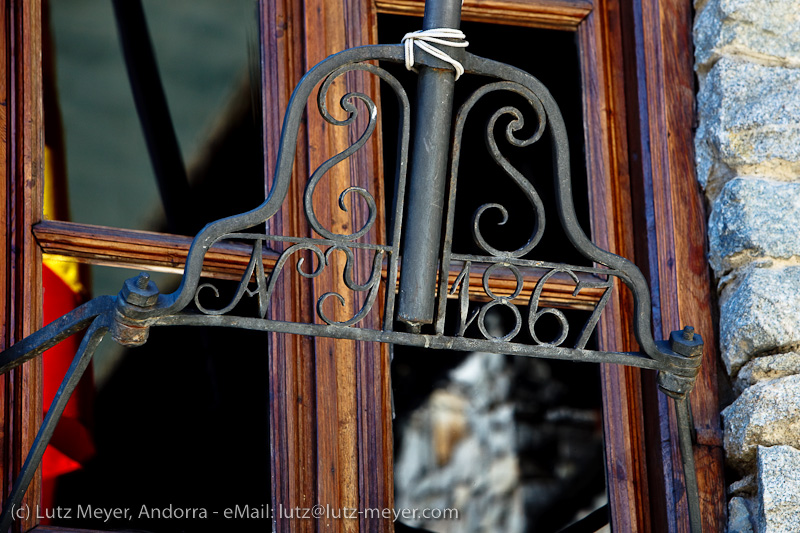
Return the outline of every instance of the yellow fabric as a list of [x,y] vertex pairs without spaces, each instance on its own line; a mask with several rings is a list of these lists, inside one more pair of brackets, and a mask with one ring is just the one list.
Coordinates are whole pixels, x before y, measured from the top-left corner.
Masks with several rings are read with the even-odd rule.
[[55,179],[52,157],[52,151],[49,146],[45,146],[44,153],[44,157],[45,161],[44,170],[45,177],[44,182],[44,199],[43,214],[45,219],[52,220],[55,218],[55,199],[56,195],[55,190]]
[[[78,264],[66,257],[48,254],[44,255],[43,263],[57,275],[76,293],[82,293],[86,290],[85,286],[81,283]],[[44,173],[45,177],[44,182],[44,201],[43,210],[44,218],[51,220],[55,218],[56,179],[54,172],[51,149],[47,146],[45,146],[44,154],[45,158]]]

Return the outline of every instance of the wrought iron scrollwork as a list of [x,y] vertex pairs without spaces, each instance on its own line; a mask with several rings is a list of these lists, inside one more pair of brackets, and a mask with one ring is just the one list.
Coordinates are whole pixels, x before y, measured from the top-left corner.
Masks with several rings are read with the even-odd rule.
[[[656,342],[652,332],[649,289],[641,272],[628,260],[596,247],[579,226],[572,198],[568,143],[562,115],[549,92],[536,78],[513,67],[466,53],[461,61],[467,73],[492,80],[470,96],[456,117],[451,159],[450,188],[439,272],[438,308],[432,331],[394,331],[394,321],[409,145],[409,98],[400,83],[388,72],[368,62],[376,60],[403,63],[404,53],[401,45],[355,47],[327,59],[309,71],[295,90],[286,114],[272,184],[265,202],[254,210],[207,225],[194,239],[180,286],[174,293],[136,301],[137,282],[115,300],[109,297],[97,299],[0,354],[0,371],[7,371],[91,323],[91,331],[65,381],[67,390],[107,329],[120,343],[143,343],[151,326],[209,325],[460,350],[469,350],[600,363],[614,363],[658,370],[660,387],[675,398],[682,425],[689,419],[688,394],[697,375],[702,352],[700,336]],[[394,210],[386,244],[363,242],[376,224],[377,207],[374,195],[362,187],[350,186],[338,193],[339,209],[348,212],[346,200],[354,194],[367,204],[366,220],[349,226],[358,230],[342,234],[322,226],[314,210],[314,191],[327,172],[363,147],[376,128],[378,115],[376,103],[361,92],[347,92],[338,103],[348,116],[337,120],[327,109],[327,95],[334,81],[354,70],[377,76],[392,88],[400,108],[399,141]],[[488,93],[507,90],[523,98],[536,120],[534,132],[519,139],[525,123],[523,112],[510,104],[495,111],[486,127],[486,145],[494,161],[530,203],[534,227],[524,246],[506,251],[491,245],[480,229],[484,212],[498,210],[505,225],[510,215],[500,202],[482,204],[473,214],[471,235],[484,255],[456,254],[452,250],[460,142],[466,119],[475,103]],[[356,126],[360,106],[367,110],[367,122],[354,144],[320,164],[307,180],[303,202],[309,225],[321,238],[275,235],[252,229],[268,223],[284,203],[292,173],[298,136],[306,106],[315,86],[320,86],[316,104],[323,118],[333,126]],[[560,223],[569,241],[594,267],[549,263],[528,258],[542,238],[546,223],[543,202],[536,189],[499,150],[495,132],[501,118],[505,121],[505,140],[518,149],[548,139],[552,145],[555,198]],[[331,315],[330,299],[344,305],[348,298],[332,290],[317,297],[317,322],[304,324],[274,320],[267,314],[278,277],[292,272],[286,265],[295,260],[294,271],[311,284],[330,266],[334,253],[344,254],[341,284],[352,292],[359,307],[345,320]],[[585,348],[608,302],[617,278],[631,291],[634,308],[634,330],[641,352],[610,352]],[[229,301],[220,303],[221,293],[213,283],[201,281],[204,257],[213,244],[230,239],[253,243],[248,264]],[[565,313],[542,302],[544,287],[556,277],[574,284],[573,297],[588,289],[602,293],[571,347],[564,345],[571,332]],[[10,507],[19,503],[58,417],[58,410],[50,410],[35,445],[6,505],[0,526],[3,531],[10,525]],[[690,499],[697,499],[690,440],[683,432],[681,440]],[[486,325],[489,311],[505,307],[513,316],[513,324],[503,332],[494,332]],[[454,334],[445,334],[447,294],[457,295],[459,315]],[[470,306],[470,274],[482,268],[483,303]],[[385,294],[379,328],[365,327],[362,322],[375,306],[382,286]],[[554,317],[560,328],[551,340],[543,339],[536,326],[545,314]],[[513,288],[506,294],[492,288],[491,278],[510,271]],[[256,317],[235,315],[243,298],[257,298],[258,310]],[[441,61],[420,50],[416,64],[445,68]],[[270,271],[265,265],[265,251],[284,247]],[[524,290],[531,290],[526,314],[519,308]],[[453,283],[448,282],[452,265],[462,265]],[[534,343],[518,342],[524,327]],[[357,261],[356,250],[368,258],[369,265]],[[367,280],[356,280],[355,272],[368,272]]]
[[356,142],[343,151],[324,162],[312,175],[307,184],[304,196],[304,207],[307,219],[314,231],[328,239],[352,241],[363,236],[373,227],[377,217],[377,206],[373,195],[363,187],[353,186],[346,189],[339,194],[339,208],[346,212],[345,197],[352,193],[359,194],[367,204],[369,211],[368,219],[362,228],[350,234],[336,234],[324,228],[316,217],[313,205],[313,196],[317,185],[324,175],[334,166],[347,159],[364,146],[375,130],[378,118],[377,107],[368,95],[358,92],[348,93],[341,97],[340,106],[349,114],[345,120],[339,120],[332,116],[327,107],[328,91],[335,80],[346,73],[361,70],[382,76],[390,76],[385,71],[371,65],[346,65],[332,72],[324,81],[319,91],[317,100],[319,112],[328,123],[337,126],[349,126],[354,123],[359,113],[354,101],[359,100],[368,108],[368,124]]
[[[353,292],[367,292],[364,304],[350,320],[338,321],[327,317],[322,304],[332,296],[344,305],[345,297],[336,292],[327,292],[319,297],[317,303],[317,315],[326,323],[332,325],[349,326],[358,322],[366,316],[372,308],[380,288],[382,260],[385,252],[380,246],[374,248],[370,277],[364,284],[356,282],[353,275],[355,257],[352,249],[337,242],[306,239],[288,247],[282,252],[267,277],[263,261],[264,243],[270,240],[270,236],[247,234],[233,234],[226,237],[239,239],[246,237],[254,240],[253,250],[247,267],[231,299],[224,307],[213,309],[207,307],[200,301],[206,299],[211,292],[215,298],[220,298],[220,292],[214,284],[209,282],[199,285],[195,291],[194,300],[195,307],[204,315],[224,315],[235,309],[244,296],[258,297],[259,318],[264,319],[277,282],[291,256],[303,251],[311,252],[316,260],[316,266],[307,271],[304,267],[305,257],[298,257],[295,264],[295,271],[304,278],[313,279],[319,276],[330,263],[330,257],[333,252],[339,251],[345,255],[345,263],[342,274],[344,285]],[[321,247],[328,244],[328,249],[324,253]]]
[[377,296],[380,283],[383,251],[379,250],[374,253],[371,274],[369,280],[363,285],[354,282],[352,278],[352,267],[354,260],[352,249],[342,247],[331,247],[326,256],[337,249],[344,252],[347,256],[344,272],[344,283],[350,290],[362,292],[367,290],[367,298],[360,310],[350,319],[343,321],[338,321],[328,318],[324,312],[323,304],[329,297],[333,296],[344,306],[345,298],[337,292],[328,292],[319,297],[317,304],[317,313],[328,325],[350,326],[362,320],[372,308]]
[[485,135],[486,145],[493,159],[522,191],[529,201],[535,218],[533,232],[525,245],[514,251],[502,251],[495,248],[488,243],[480,231],[481,216],[489,209],[498,209],[504,218],[497,224],[504,225],[508,220],[508,210],[499,203],[487,203],[478,208],[473,215],[472,224],[473,239],[482,250],[496,257],[522,257],[528,254],[539,242],[545,230],[545,214],[542,200],[533,186],[509,161],[499,150],[495,136],[495,127],[500,117],[509,116],[513,119],[507,123],[505,130],[505,138],[512,146],[520,148],[529,146],[540,140],[546,128],[546,115],[541,103],[535,94],[521,85],[507,81],[487,84],[476,91],[462,106],[457,114],[453,139],[453,160],[455,165],[458,157],[465,123],[470,112],[478,101],[487,94],[498,91],[509,91],[523,96],[532,109],[538,122],[535,131],[526,139],[518,139],[515,134],[525,126],[524,115],[514,106],[505,106],[497,110],[488,121]]
[[[518,297],[522,289],[523,281],[519,266],[545,268],[545,273],[538,278],[528,303],[527,331],[536,345],[556,348],[562,345],[569,335],[570,325],[562,310],[552,307],[540,307],[541,294],[549,279],[559,272],[572,279],[575,284],[574,297],[585,288],[603,288],[603,295],[582,329],[573,348],[583,350],[609,299],[613,285],[613,276],[619,273],[610,269],[598,270],[566,265],[558,265],[520,259],[532,252],[541,239],[545,228],[545,211],[541,198],[533,184],[518,171],[499,149],[495,135],[498,120],[504,116],[510,119],[505,126],[505,138],[511,147],[522,148],[529,146],[543,138],[548,124],[546,111],[540,99],[532,90],[517,82],[501,81],[484,85],[472,94],[460,108],[456,117],[452,146],[450,192],[448,207],[445,246],[441,263],[448,265],[452,260],[463,261],[464,268],[450,289],[452,295],[458,287],[461,313],[456,335],[461,336],[474,321],[484,338],[504,342],[512,341],[520,333],[523,324],[522,313],[512,301]],[[523,193],[530,203],[534,221],[533,230],[526,244],[514,250],[501,250],[489,244],[480,229],[481,216],[489,209],[499,210],[502,216],[499,225],[507,224],[509,211],[498,203],[487,203],[480,206],[472,216],[472,233],[475,244],[490,256],[453,254],[451,250],[461,142],[468,116],[478,102],[486,95],[501,91],[512,92],[524,98],[536,120],[535,130],[527,138],[519,139],[516,134],[525,126],[525,116],[517,107],[506,105],[495,111],[488,120],[485,135],[486,147],[494,161]],[[464,283],[472,263],[488,264],[483,276],[483,291],[491,300],[468,315],[468,305],[464,290]],[[486,323],[487,311],[499,306],[509,309],[513,315],[513,325],[507,334],[496,336],[489,332]],[[511,296],[496,296],[490,288],[489,279],[493,272],[501,268],[507,269],[513,274],[516,284]],[[543,315],[551,315],[558,325],[555,337],[548,341],[542,340],[536,330],[536,324]],[[444,331],[444,302],[440,300],[438,332]],[[596,281],[580,280],[575,272],[588,273],[596,277]]]
[[[233,310],[245,294],[249,296],[258,296],[259,308],[259,317],[264,319],[277,280],[290,256],[302,250],[307,250],[313,252],[317,259],[317,268],[309,272],[304,271],[302,267],[305,258],[299,257],[296,264],[296,270],[301,276],[311,279],[321,274],[326,264],[326,256],[317,245],[306,242],[295,244],[283,251],[274,266],[268,280],[266,276],[263,262],[264,236],[250,235],[255,242],[249,263],[239,283],[232,299],[225,307],[218,309],[208,309],[200,303],[202,289],[209,289],[214,292],[215,297],[220,298],[219,290],[211,283],[203,283],[196,289],[194,297],[195,305],[200,312],[207,315],[223,315]],[[249,288],[253,276],[256,286],[253,290]],[[242,234],[236,234],[236,238],[241,238]]]

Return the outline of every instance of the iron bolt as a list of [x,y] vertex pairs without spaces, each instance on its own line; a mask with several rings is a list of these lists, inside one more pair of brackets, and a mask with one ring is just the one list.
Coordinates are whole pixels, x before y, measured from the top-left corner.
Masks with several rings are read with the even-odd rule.
[[149,307],[155,305],[158,299],[159,291],[155,283],[151,281],[149,274],[142,272],[137,277],[126,280],[120,293],[121,298],[127,303],[141,307]]
[[137,287],[140,289],[147,289],[150,278],[149,274],[145,272],[141,272],[138,277],[137,280]]
[[673,331],[670,336],[670,347],[674,352],[687,357],[698,357],[702,355],[703,345],[703,340],[701,335],[694,333],[694,328],[690,326],[686,326],[683,330],[677,331]]

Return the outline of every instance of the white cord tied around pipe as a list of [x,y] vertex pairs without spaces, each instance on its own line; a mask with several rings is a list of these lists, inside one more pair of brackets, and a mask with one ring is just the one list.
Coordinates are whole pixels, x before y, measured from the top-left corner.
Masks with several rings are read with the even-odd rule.
[[[461,30],[448,28],[434,28],[436,29],[423,30],[407,33],[400,42],[405,45],[405,66],[410,71],[414,65],[414,45],[435,57],[452,65],[456,72],[455,77],[456,81],[464,73],[464,69],[460,62],[454,59],[445,52],[434,46],[428,43],[440,44],[438,45],[460,48],[466,48],[469,43],[465,40],[466,36]],[[446,39],[458,39],[458,41],[444,40]]]

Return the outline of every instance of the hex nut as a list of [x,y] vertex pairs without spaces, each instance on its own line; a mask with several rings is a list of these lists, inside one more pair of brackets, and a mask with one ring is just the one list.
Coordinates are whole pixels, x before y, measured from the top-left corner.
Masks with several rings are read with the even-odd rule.
[[[126,280],[120,294],[124,301],[130,304],[142,307],[149,307],[154,305],[157,301],[159,293],[157,285],[153,282],[149,280],[149,275],[145,279],[146,274]],[[147,285],[143,288],[139,285],[145,285],[145,281]]]
[[670,347],[674,352],[687,357],[698,357],[702,355],[703,345],[703,340],[701,335],[692,332],[691,340],[687,339],[685,334],[689,328],[684,329],[686,330],[673,331],[670,336]]

